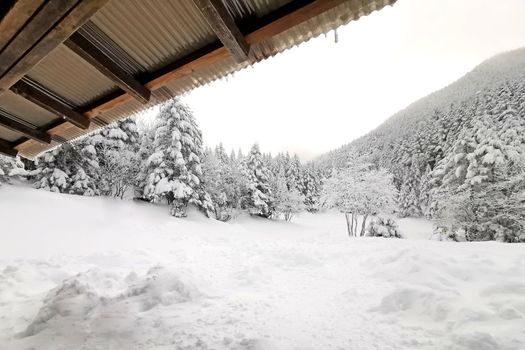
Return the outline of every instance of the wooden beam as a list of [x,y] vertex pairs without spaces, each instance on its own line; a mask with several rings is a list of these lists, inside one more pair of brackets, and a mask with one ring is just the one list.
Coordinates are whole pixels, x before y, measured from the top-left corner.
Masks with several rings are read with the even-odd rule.
[[[6,91],[18,81],[32,68],[36,65],[55,48],[63,42],[82,25],[88,20],[101,8],[110,0],[81,0],[76,2],[75,6],[64,16],[48,31],[29,50],[24,53],[20,52],[16,62],[10,66],[8,70],[0,77],[0,94]],[[69,0],[48,0],[48,3],[52,1],[59,2]]]
[[75,32],[65,43],[66,46],[97,69],[101,73],[111,80],[118,86],[136,99],[143,103],[148,103],[152,92],[117,65],[108,57],[81,35]]
[[[326,0],[304,1],[298,0],[300,1],[293,1],[284,7],[288,6],[291,8],[296,8],[291,12],[277,17],[269,24],[256,29],[246,36],[246,39],[249,44],[255,44],[263,42],[313,18],[338,6],[349,1],[347,0]],[[278,15],[279,9],[274,14],[270,14],[271,17]],[[362,3],[366,2],[365,0],[359,1]]]
[[0,139],[0,154],[3,154],[10,157],[15,157],[18,155],[18,151],[10,146],[9,142],[6,141],[2,139]]
[[2,115],[0,115],[0,125],[9,129],[13,131],[24,135],[29,138],[41,143],[47,144],[51,144],[51,136],[45,132],[34,129]]
[[232,55],[237,62],[241,63],[249,59],[248,58],[250,48],[243,35],[235,23],[233,18],[228,11],[222,0],[192,0],[197,7],[219,39]]
[[44,109],[63,118],[69,122],[82,129],[88,129],[90,124],[90,120],[81,114],[71,109],[59,101],[46,94],[34,87],[23,81],[20,81],[11,87],[11,91],[32,102]]
[[[0,20],[0,52],[23,27],[44,2],[44,0],[14,0],[9,7],[4,10],[5,13]],[[4,4],[0,5],[4,7]]]
[[34,45],[75,5],[76,0],[50,0],[36,12],[36,13],[10,41],[0,54],[0,76],[2,76]]
[[[249,23],[249,27],[243,29],[241,26],[241,32],[246,33],[245,37],[248,44],[253,45],[259,44],[335,7],[340,5],[348,0],[295,0],[256,21]],[[230,52],[218,42],[209,45],[176,61],[171,63],[155,72],[137,80],[153,91],[163,87],[174,80],[186,77],[199,69],[219,62],[230,57]],[[81,113],[88,118],[92,118],[132,101],[133,97],[123,91],[112,93],[91,104],[86,108],[82,108]],[[52,125],[46,129],[50,134],[57,134],[67,130],[72,127],[66,123]],[[23,152],[24,148],[31,146],[31,140],[21,139],[15,146],[18,150]]]

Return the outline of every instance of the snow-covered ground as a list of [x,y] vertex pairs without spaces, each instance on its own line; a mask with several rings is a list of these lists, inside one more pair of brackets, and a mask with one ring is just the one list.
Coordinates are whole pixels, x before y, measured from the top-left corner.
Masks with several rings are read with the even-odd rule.
[[450,243],[427,241],[432,226],[423,220],[402,220],[400,227],[411,240],[347,238],[343,215],[332,213],[302,215],[290,223],[243,217],[227,224],[207,219],[195,212],[183,220],[170,217],[167,208],[124,201],[59,195],[21,187],[3,186],[0,191],[0,349],[306,349],[482,349],[525,349],[525,245],[493,243]]

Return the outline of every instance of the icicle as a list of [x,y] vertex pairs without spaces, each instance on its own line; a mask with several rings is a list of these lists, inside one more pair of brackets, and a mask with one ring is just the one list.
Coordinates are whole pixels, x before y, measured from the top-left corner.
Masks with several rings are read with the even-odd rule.
[[334,29],[334,41],[336,45],[339,41],[339,38],[337,29]]

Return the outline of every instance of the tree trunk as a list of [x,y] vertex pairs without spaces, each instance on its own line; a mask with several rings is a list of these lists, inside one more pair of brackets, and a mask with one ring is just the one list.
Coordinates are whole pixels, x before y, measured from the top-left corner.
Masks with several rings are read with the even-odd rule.
[[368,217],[368,215],[364,215],[363,218],[361,229],[360,237],[361,236],[362,238],[365,234],[366,225],[366,221]]
[[356,236],[357,236],[357,224],[358,226],[357,219],[357,215],[353,213],[352,216],[352,227],[353,235]]
[[[347,226],[348,235],[351,237],[353,234],[353,223],[350,222],[350,215],[349,213],[345,213],[345,215]],[[353,213],[352,215],[352,221],[353,219]]]

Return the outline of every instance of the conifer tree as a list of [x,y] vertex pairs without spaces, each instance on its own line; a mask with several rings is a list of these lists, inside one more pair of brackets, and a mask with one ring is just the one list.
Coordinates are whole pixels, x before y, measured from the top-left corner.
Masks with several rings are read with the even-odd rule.
[[281,169],[277,175],[272,178],[273,206],[274,210],[277,215],[282,214],[286,221],[291,221],[293,215],[304,210],[304,196],[295,188],[289,189],[287,183],[284,169]]
[[9,182],[10,179],[14,177],[24,178],[29,174],[25,169],[24,163],[20,159],[19,157],[13,158],[0,155],[0,184]]
[[59,147],[42,155],[35,160],[36,169],[33,173],[35,180],[34,186],[39,189],[43,189],[54,192],[65,193],[69,193],[71,186],[71,179],[69,175],[73,173],[81,157],[77,149],[73,144],[65,143]]
[[242,208],[247,210],[252,214],[268,218],[273,214],[273,199],[270,187],[271,174],[265,163],[259,148],[258,144],[254,144],[246,158],[243,162],[243,174],[246,180],[246,184],[243,195],[242,202]]
[[178,217],[186,216],[186,208],[189,203],[193,203],[207,213],[213,210],[209,196],[205,193],[201,163],[201,159],[203,155],[202,135],[189,108],[176,99],[174,99],[163,106],[158,117],[153,145],[153,154],[147,159],[148,175],[144,192],[145,196],[155,202],[165,201],[172,205],[171,215]]

